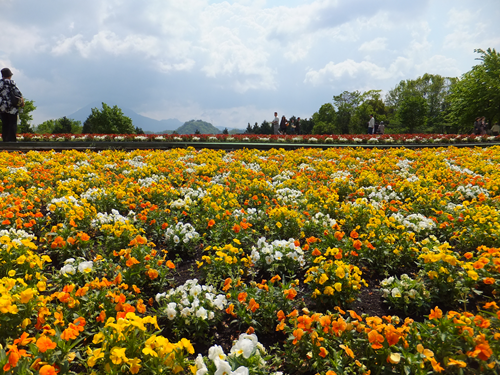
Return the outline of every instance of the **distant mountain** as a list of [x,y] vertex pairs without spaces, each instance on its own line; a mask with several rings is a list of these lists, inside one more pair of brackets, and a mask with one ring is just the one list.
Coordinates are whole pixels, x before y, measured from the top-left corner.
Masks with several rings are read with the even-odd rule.
[[[156,132],[164,132],[168,130],[172,131],[182,126],[182,122],[177,119],[157,120],[144,116],[138,114],[132,110],[118,105],[125,116],[129,117],[132,121],[134,127],[138,127],[145,131]],[[102,102],[93,102],[82,108],[70,115],[66,116],[66,117],[74,120],[81,121],[82,125],[91,113],[92,108],[102,109]],[[107,101],[106,104],[110,106],[117,105],[115,103]]]
[[220,134],[221,132],[220,130],[209,123],[201,120],[193,120],[186,122],[179,128],[175,131],[179,134],[195,134],[198,129],[200,134]]

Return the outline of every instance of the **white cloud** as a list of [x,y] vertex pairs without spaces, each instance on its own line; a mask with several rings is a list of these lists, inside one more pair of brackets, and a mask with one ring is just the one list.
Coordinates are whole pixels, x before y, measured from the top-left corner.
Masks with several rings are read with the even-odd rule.
[[362,43],[360,47],[359,48],[360,51],[365,51],[369,52],[374,51],[382,51],[386,50],[387,46],[387,38],[383,37],[379,37],[370,41]]

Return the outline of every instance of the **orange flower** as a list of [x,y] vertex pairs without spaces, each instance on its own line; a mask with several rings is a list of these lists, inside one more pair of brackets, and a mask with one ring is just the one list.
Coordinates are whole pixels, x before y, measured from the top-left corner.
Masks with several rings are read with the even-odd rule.
[[285,320],[286,317],[283,311],[281,309],[279,312],[278,310],[277,317],[280,322]]
[[471,252],[468,252],[464,254],[464,257],[469,260],[470,259],[474,256],[473,255]]
[[166,263],[166,266],[170,269],[175,269],[175,265],[172,261],[168,260]]
[[431,313],[429,315],[429,319],[438,319],[442,318],[442,310],[440,310],[436,305],[435,309],[431,309]]
[[49,365],[45,365],[40,368],[39,373],[41,375],[56,375],[57,373],[56,369],[53,366]]
[[248,309],[252,311],[253,312],[254,312],[261,306],[253,299],[255,298],[251,298],[251,300],[249,302]]
[[293,300],[297,295],[297,291],[293,288],[291,288],[284,291],[284,296],[289,300]]
[[353,243],[353,245],[356,250],[360,250],[361,246],[362,246],[362,242],[359,240],[355,240]]
[[274,283],[274,282],[282,280],[280,279],[282,278],[278,275],[273,276],[270,280],[270,283]]
[[239,233],[241,229],[241,227],[237,224],[235,224],[232,229],[235,233]]
[[225,292],[231,288],[232,279],[230,278],[226,278],[224,282],[223,291]]
[[130,268],[131,267],[135,265],[136,264],[140,264],[140,262],[134,257],[130,257],[126,262],[126,266]]
[[38,338],[36,345],[41,353],[45,353],[47,350],[56,348],[57,344],[54,342],[48,337],[44,335],[43,335]]
[[247,297],[247,293],[245,292],[240,292],[238,296],[238,300],[240,303],[244,303],[245,302]]
[[397,344],[401,336],[401,333],[394,328],[394,327],[390,325],[386,328],[385,333],[385,337],[387,341],[390,346]]
[[210,228],[215,225],[215,220],[211,219],[211,221],[210,219],[207,225],[208,228]]
[[336,231],[334,235],[334,236],[338,241],[342,240],[343,236],[344,236],[344,232],[342,232]]
[[493,353],[493,352],[484,334],[481,333],[480,335],[475,338],[476,347],[475,347],[474,351],[468,352],[467,353],[468,356],[473,357],[478,357],[482,360],[485,361],[489,359],[489,358]]
[[292,343],[295,345],[302,337],[304,333],[305,332],[301,329],[299,328],[293,331],[293,335],[295,338]]
[[316,248],[315,248],[311,254],[314,256],[319,256],[323,254],[318,250],[320,249]]
[[154,269],[148,269],[150,270],[146,271],[147,276],[152,280],[156,279],[159,275],[158,271]]
[[496,309],[499,309],[498,304],[497,306],[496,302],[489,302],[484,305],[485,310],[486,309],[492,308]]
[[324,347],[320,347],[319,357],[320,355],[323,358],[325,358],[328,354],[329,353]]
[[358,232],[355,229],[351,231],[350,236],[353,239],[357,239],[359,236]]
[[106,319],[106,312],[103,310],[102,310],[97,317],[96,320],[98,322],[104,323]]
[[377,330],[373,329],[368,334],[368,338],[370,343],[372,343],[372,348],[375,349],[379,349],[383,347],[382,343],[386,340],[384,338]]
[[495,283],[495,279],[490,277],[485,278],[483,280],[484,284],[491,285],[493,285]]
[[236,314],[234,312],[234,304],[231,303],[225,311],[227,312],[225,313],[232,315],[234,317],[236,317]]
[[29,334],[27,332],[23,332],[20,338],[14,340],[14,345],[26,346],[27,345],[36,341],[36,339],[34,338],[29,338]]
[[355,357],[354,352],[346,345],[341,344],[341,345],[338,346],[343,349],[346,353],[349,356],[354,359]]

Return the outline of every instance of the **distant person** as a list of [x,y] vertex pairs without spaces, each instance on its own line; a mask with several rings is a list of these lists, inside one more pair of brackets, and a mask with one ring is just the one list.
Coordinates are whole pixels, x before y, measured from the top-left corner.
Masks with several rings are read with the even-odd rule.
[[280,126],[280,133],[282,134],[286,134],[287,126],[287,120],[284,115],[283,115],[281,119]]
[[500,127],[498,123],[496,123],[492,126],[491,131],[491,135],[498,136],[500,133]]
[[[3,68],[1,71],[2,78],[0,81],[0,118],[2,122],[2,136],[3,142],[17,142],[17,122],[19,109],[18,108],[19,106],[24,107],[24,99],[22,98],[22,94],[12,79],[13,74],[9,68]],[[11,93],[15,96],[21,98],[18,106],[15,106],[12,102]]]
[[479,135],[480,134],[481,120],[480,122],[481,118],[477,116],[474,122],[474,133],[475,135]]
[[273,128],[273,132],[275,135],[279,134],[279,121],[278,114],[276,111],[274,114],[274,118],[272,122]]
[[370,116],[370,119],[368,123],[368,134],[373,134],[375,125],[375,119],[372,113]]
[[298,117],[296,122],[295,125],[295,131],[297,135],[300,135],[301,133],[301,121],[300,117]]
[[384,134],[385,126],[383,121],[381,121],[378,127],[377,132],[379,134]]

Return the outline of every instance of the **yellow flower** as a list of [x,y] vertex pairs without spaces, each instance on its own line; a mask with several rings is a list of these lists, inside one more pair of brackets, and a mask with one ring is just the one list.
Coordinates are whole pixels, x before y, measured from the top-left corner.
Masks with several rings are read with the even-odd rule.
[[319,284],[322,285],[329,279],[327,275],[323,273],[320,277],[318,281]]
[[338,282],[334,284],[334,287],[339,293],[342,289],[342,284]]
[[128,359],[125,354],[126,348],[113,347],[110,352],[110,358],[113,363],[117,365],[128,361]]

